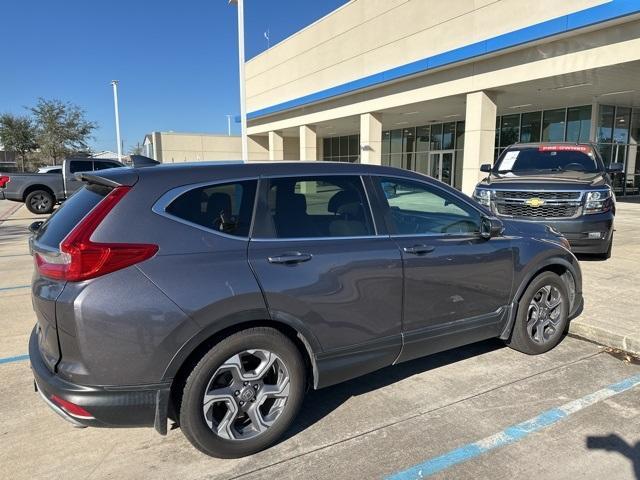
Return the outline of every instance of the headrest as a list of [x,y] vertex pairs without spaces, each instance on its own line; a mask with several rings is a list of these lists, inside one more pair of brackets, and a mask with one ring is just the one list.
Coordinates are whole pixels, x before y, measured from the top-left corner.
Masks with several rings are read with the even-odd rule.
[[228,215],[230,215],[232,211],[232,207],[231,198],[229,194],[218,192],[213,192],[209,197],[207,204],[207,210],[208,214],[212,214],[218,216],[222,212]]
[[353,190],[341,190],[332,196],[328,203],[328,211],[332,213],[337,214],[339,209],[342,205],[353,203],[360,203],[359,193]]
[[362,214],[362,207],[360,203],[356,202],[351,202],[353,203],[348,203],[340,206],[336,212],[338,215],[342,215],[350,219],[360,218]]

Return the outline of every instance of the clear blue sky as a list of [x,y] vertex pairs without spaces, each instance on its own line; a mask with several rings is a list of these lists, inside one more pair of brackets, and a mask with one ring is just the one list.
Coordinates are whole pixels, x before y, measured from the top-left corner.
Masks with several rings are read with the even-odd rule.
[[[144,134],[153,131],[227,132],[225,113],[239,115],[236,8],[224,0],[107,0],[8,0],[0,2],[1,35],[0,50],[0,112],[24,113],[23,107],[33,105],[38,97],[55,98],[77,104],[86,110],[88,118],[100,123],[92,146],[98,150],[116,148],[112,93],[109,83],[113,78],[120,81],[120,106],[122,134],[126,149],[143,140]],[[272,45],[283,39],[343,4],[347,0],[245,0],[246,53],[248,59],[266,49],[265,31],[269,28]],[[233,123],[234,132],[239,132],[239,125]]]

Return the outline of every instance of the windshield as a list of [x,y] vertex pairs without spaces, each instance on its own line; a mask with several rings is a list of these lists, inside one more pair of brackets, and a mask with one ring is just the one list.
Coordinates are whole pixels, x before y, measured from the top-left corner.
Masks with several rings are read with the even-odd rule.
[[583,145],[542,145],[531,147],[515,147],[507,150],[500,156],[493,170],[501,173],[531,171],[577,171],[595,173],[601,170],[594,150],[591,146]]

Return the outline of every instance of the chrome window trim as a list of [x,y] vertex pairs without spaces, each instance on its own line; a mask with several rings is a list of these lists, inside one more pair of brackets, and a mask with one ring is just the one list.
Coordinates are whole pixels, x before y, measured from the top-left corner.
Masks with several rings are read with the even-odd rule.
[[259,177],[252,176],[248,177],[232,178],[215,181],[200,182],[198,183],[179,186],[169,190],[158,198],[152,207],[152,212],[158,215],[183,224],[206,232],[215,234],[225,238],[243,241],[247,241],[251,236],[243,236],[227,234],[184,219],[167,212],[166,208],[181,195],[189,191],[199,188],[210,186],[214,186],[245,181],[256,181],[256,191],[254,197],[254,211],[251,216],[251,224],[249,228],[249,235],[253,227],[253,221],[255,210],[256,200],[258,196],[258,184]]
[[390,238],[390,235],[378,235],[354,236],[317,237],[274,238],[254,237],[249,238],[251,242],[296,242],[325,241],[348,240],[379,239]]

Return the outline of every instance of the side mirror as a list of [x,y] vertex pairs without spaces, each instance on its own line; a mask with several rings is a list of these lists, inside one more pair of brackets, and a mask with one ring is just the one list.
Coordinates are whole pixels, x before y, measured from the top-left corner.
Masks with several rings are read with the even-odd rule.
[[607,169],[608,174],[609,173],[619,173],[623,172],[625,166],[621,163],[611,163]]
[[504,229],[504,227],[502,223],[499,219],[485,216],[481,218],[480,234],[483,238],[487,240],[501,235]]
[[37,234],[37,233],[44,222],[42,221],[36,221],[32,223],[31,223],[28,228],[31,233],[33,234]]
[[480,170],[481,172],[490,173],[492,169],[492,165],[490,164],[482,164],[480,168]]

